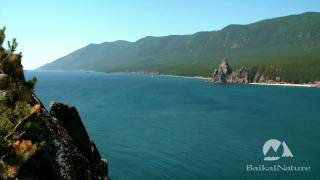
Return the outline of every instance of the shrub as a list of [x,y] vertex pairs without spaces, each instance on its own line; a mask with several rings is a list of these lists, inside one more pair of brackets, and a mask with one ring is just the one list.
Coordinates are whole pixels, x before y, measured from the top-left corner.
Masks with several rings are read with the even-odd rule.
[[13,39],[12,43],[8,42],[8,50],[1,47],[5,36],[4,29],[0,29],[0,106],[0,179],[16,178],[20,167],[25,163],[41,148],[44,143],[36,140],[29,139],[26,137],[32,137],[35,133],[39,133],[43,128],[42,123],[35,120],[33,115],[41,110],[41,106],[38,104],[32,104],[31,102],[35,84],[37,80],[34,76],[30,81],[25,81],[23,73],[23,68],[21,63],[22,53],[15,53],[17,43],[15,39]]

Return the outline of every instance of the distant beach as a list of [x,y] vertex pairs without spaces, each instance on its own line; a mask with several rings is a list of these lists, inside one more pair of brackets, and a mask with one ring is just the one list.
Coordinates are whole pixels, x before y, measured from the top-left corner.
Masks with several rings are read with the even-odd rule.
[[299,87],[310,87],[308,88],[313,87],[318,87],[318,85],[316,84],[299,84],[283,83],[248,83],[252,85],[257,85],[272,86],[284,86]]
[[175,77],[179,78],[183,78],[196,79],[205,80],[209,80],[212,78],[201,76],[187,76],[173,75],[160,74],[159,76]]
[[[320,87],[320,85],[318,84],[300,84],[284,83],[249,83],[250,85],[254,85],[271,86],[279,86],[296,87],[306,87],[310,88],[315,87]],[[211,79],[210,77],[198,76],[186,76],[174,75],[170,75],[160,74],[160,76],[174,77],[183,78],[189,78],[194,79],[205,80],[209,81]]]

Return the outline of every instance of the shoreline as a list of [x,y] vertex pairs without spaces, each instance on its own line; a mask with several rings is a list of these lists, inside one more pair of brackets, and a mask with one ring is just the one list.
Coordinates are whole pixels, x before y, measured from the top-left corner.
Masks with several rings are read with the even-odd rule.
[[[277,86],[294,87],[298,87],[315,88],[319,88],[320,86],[320,85],[316,84],[300,84],[284,83],[248,83],[248,85],[252,85],[267,86]],[[209,81],[211,79],[210,77],[198,76],[187,76],[173,75],[159,74],[159,76],[173,77],[180,78],[187,78],[192,79],[205,80]]]
[[194,79],[205,80],[209,80],[212,78],[201,76],[189,76],[175,75],[161,74],[158,75],[161,76],[169,77],[182,78]]
[[[277,86],[294,87],[298,87],[315,88],[320,88],[320,84],[301,84],[283,83],[248,83],[248,85],[268,86]],[[153,75],[166,77],[183,78],[191,79],[204,80],[208,81],[212,78],[211,77],[197,76],[190,76],[176,75],[164,74],[150,73],[142,72],[144,73],[138,72],[119,72],[122,73],[126,73],[131,74],[129,73],[138,74],[148,74]],[[77,70],[75,71],[88,72],[107,73],[117,73],[115,72],[107,72],[91,71]],[[26,70],[29,71],[67,71],[65,70]]]
[[301,87],[316,88],[320,86],[316,84],[299,84],[283,83],[249,83],[247,84],[253,85],[268,86],[280,86],[295,87]]

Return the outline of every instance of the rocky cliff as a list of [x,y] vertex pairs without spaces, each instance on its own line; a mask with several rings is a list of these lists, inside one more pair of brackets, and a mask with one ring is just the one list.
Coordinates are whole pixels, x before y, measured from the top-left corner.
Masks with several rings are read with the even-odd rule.
[[278,76],[280,69],[275,66],[271,66],[267,68],[269,69],[262,68],[258,66],[255,67],[250,69],[246,67],[243,66],[238,69],[234,70],[231,67],[227,59],[223,59],[218,68],[213,71],[213,73],[212,77],[210,81],[214,83],[229,83],[236,84],[257,83],[275,83],[280,82],[280,76]]
[[[33,138],[28,138],[36,142],[45,142],[44,147],[40,148],[38,152],[33,155],[20,169],[17,173],[17,177],[23,179],[25,178],[36,179],[108,179],[108,164],[106,160],[102,159],[93,141],[90,139],[75,107],[66,105],[61,103],[52,103],[50,113],[42,106],[38,113],[34,115],[32,122],[41,122],[43,126],[43,130],[37,133]],[[40,100],[35,96],[33,96],[33,103],[37,103],[41,104]]]
[[[21,61],[22,56],[21,53],[15,53],[17,44],[14,39],[9,45],[8,51],[0,46],[0,179],[86,179],[90,180],[101,179],[108,179],[108,164],[106,160],[102,159],[100,154],[94,143],[90,138],[75,107],[59,103],[52,103],[50,111],[47,111],[38,98],[34,93],[34,86],[36,82],[36,78],[27,81],[24,76]],[[0,30],[0,45],[2,45],[4,38],[4,30]]]

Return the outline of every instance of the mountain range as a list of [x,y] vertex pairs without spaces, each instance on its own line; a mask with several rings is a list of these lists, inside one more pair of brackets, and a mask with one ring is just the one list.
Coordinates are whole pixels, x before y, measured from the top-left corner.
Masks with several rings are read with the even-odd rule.
[[275,65],[281,67],[281,77],[288,82],[306,82],[320,80],[320,12],[306,12],[306,13],[264,20],[246,25],[229,25],[220,30],[216,31],[199,32],[189,35],[172,35],[160,37],[147,36],[134,42],[122,41],[106,42],[99,44],[90,44],[50,63],[44,65],[38,68],[40,70],[80,70],[110,72],[154,72],[164,74],[195,76],[211,76],[215,67],[217,67],[221,59],[226,58],[236,69],[244,65],[250,68],[257,65],[267,67],[271,65]]

